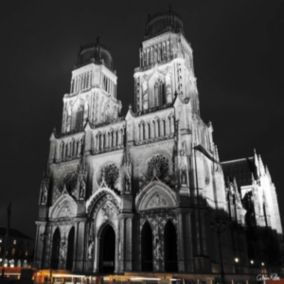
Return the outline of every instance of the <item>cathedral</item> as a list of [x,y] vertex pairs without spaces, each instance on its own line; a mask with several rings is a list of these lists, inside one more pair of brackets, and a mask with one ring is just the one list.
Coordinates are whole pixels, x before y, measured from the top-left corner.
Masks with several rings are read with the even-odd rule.
[[282,229],[276,191],[268,169],[255,150],[250,157],[229,161],[220,161],[218,149],[213,140],[213,125],[203,121],[200,115],[199,97],[193,63],[193,52],[190,44],[185,37],[181,18],[174,11],[150,15],[146,23],[144,38],[139,49],[139,66],[134,69],[134,107],[130,106],[125,116],[121,115],[122,104],[117,97],[117,74],[114,68],[112,56],[106,47],[98,42],[81,47],[71,76],[70,91],[63,96],[62,131],[54,130],[50,137],[50,147],[47,168],[41,183],[39,197],[39,214],[36,223],[36,238],[34,264],[38,269],[53,268],[84,274],[139,272],[216,273],[247,273],[251,265],[256,266],[273,260],[267,258],[265,240],[271,240],[269,250],[273,252],[279,252],[279,240],[282,235]]

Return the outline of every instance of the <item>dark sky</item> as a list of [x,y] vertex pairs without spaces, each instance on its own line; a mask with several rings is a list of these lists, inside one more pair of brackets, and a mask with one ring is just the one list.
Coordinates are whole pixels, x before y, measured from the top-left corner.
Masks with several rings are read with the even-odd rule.
[[[118,95],[125,107],[133,101],[133,70],[138,64],[138,50],[143,34],[147,14],[166,10],[171,2],[163,0],[83,1],[19,1],[1,2],[0,30],[1,38],[0,52],[1,60],[1,102],[0,121],[1,135],[0,224],[5,225],[5,211],[10,199],[13,203],[12,218],[12,226],[32,236],[34,235],[34,224],[37,214],[38,195],[40,182],[47,158],[49,145],[49,136],[54,126],[60,127],[63,94],[69,90],[70,77],[80,45],[94,41],[99,34],[103,43],[111,50],[118,76]],[[283,72],[284,54],[284,7],[280,0],[234,0],[192,0],[178,1],[174,0],[172,4],[174,10],[180,14],[184,23],[185,33],[194,50],[194,61],[201,104],[201,115],[206,122],[211,120],[213,124],[215,141],[219,148],[220,156],[222,160],[244,157],[252,154],[255,147],[269,167],[273,179],[277,187],[280,203],[284,203],[283,163],[284,159],[283,126],[284,116],[283,107],[284,85]]]

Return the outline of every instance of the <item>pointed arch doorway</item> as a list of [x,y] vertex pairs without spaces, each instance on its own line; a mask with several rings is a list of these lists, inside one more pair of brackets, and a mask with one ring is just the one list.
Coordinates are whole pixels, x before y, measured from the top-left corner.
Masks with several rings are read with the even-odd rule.
[[52,269],[58,269],[59,267],[59,260],[60,242],[61,238],[59,228],[57,228],[53,234],[52,245],[51,261],[50,265]]
[[165,272],[176,272],[178,271],[177,258],[177,236],[175,227],[171,221],[168,221],[166,225],[165,224],[164,239],[164,250],[165,254],[164,258],[165,264]]
[[147,222],[146,222],[143,227],[141,234],[141,267],[142,271],[148,272],[153,271],[153,239],[152,230],[150,224]]
[[74,245],[74,236],[75,232],[74,227],[72,227],[69,232],[68,237],[67,258],[66,261],[66,269],[71,271],[73,267],[73,263]]
[[115,232],[111,225],[107,224],[103,227],[103,228],[100,234],[99,239],[99,272],[102,273],[113,273],[115,269]]

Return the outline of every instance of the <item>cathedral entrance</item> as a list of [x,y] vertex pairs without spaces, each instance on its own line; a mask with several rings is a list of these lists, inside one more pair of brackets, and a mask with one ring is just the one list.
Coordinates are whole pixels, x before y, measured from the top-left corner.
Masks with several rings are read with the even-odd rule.
[[59,260],[60,244],[60,232],[58,228],[57,228],[54,233],[53,235],[52,244],[51,264],[50,265],[52,269],[58,269],[59,264]]
[[74,227],[72,227],[69,233],[68,238],[68,247],[67,252],[66,269],[68,270],[72,270],[73,262],[74,245]]
[[168,221],[165,227],[164,238],[164,245],[165,259],[164,257],[165,263],[165,271],[168,272],[175,272],[178,270],[177,263],[177,240],[176,231],[174,226],[172,222]]
[[115,268],[115,233],[113,229],[110,225],[106,225],[103,229],[100,235],[99,242],[99,272],[104,273],[113,273]]
[[142,271],[153,271],[153,245],[152,241],[153,239],[152,230],[149,223],[147,222],[146,222],[143,227],[141,235],[141,262],[142,260],[141,267]]

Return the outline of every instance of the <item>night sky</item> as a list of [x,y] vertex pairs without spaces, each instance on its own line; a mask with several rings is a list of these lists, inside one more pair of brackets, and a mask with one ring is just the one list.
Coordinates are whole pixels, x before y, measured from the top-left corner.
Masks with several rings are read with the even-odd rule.
[[283,126],[284,116],[283,107],[284,85],[283,72],[284,54],[284,7],[280,0],[234,0],[214,0],[156,1],[152,0],[142,1],[131,0],[115,1],[64,1],[6,1],[1,4],[0,28],[1,34],[1,100],[0,123],[1,134],[0,225],[5,225],[6,206],[12,200],[12,226],[34,237],[40,181],[46,164],[49,147],[49,137],[53,128],[61,129],[62,97],[69,89],[71,71],[74,66],[79,48],[83,44],[95,41],[98,35],[112,53],[118,76],[118,97],[124,105],[123,114],[125,114],[128,104],[133,102],[133,70],[138,64],[138,49],[143,37],[147,14],[167,10],[169,3],[183,19],[185,34],[193,49],[195,69],[200,98],[201,115],[205,122],[212,121],[214,129],[214,138],[219,150],[221,161],[252,155],[254,147],[261,154],[270,171],[277,188],[280,204],[284,204],[284,196],[283,163],[284,159]]

